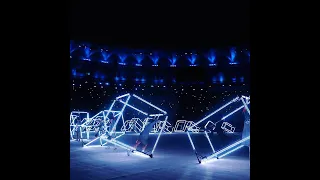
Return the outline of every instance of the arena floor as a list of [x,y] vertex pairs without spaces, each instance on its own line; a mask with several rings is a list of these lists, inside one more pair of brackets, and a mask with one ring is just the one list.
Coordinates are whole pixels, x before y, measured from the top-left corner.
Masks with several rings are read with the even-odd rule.
[[226,180],[245,180],[250,179],[250,163],[247,148],[243,148],[219,160],[203,164],[199,164],[194,154],[186,134],[166,134],[161,137],[155,152],[154,153],[154,158],[143,157],[132,154],[128,156],[125,150],[118,148],[115,151],[112,144],[110,148],[106,147],[89,147],[83,148],[81,142],[74,141],[70,141],[70,180],[102,180],[113,179],[118,180],[122,179],[133,180],[159,180],[184,180],[193,179],[209,180],[213,179]]

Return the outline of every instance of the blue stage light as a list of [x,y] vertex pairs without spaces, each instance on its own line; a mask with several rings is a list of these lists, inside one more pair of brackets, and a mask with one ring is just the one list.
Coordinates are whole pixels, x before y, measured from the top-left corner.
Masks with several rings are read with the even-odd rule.
[[234,64],[239,64],[235,61],[236,59],[236,54],[237,56],[236,48],[231,48],[229,52],[230,52],[230,55],[226,57],[229,59],[229,64],[233,65]]
[[172,54],[169,58],[168,56],[168,59],[170,63],[170,67],[176,67],[177,57],[177,55],[176,54]]
[[195,64],[197,59],[197,55],[196,54],[192,54],[186,58],[189,60],[190,64],[189,66],[196,66],[196,64]]
[[215,59],[216,61],[216,54],[215,50],[212,49],[212,51],[211,49],[207,55],[207,59],[209,60],[209,66],[216,66]]
[[122,65],[126,65],[126,63],[127,55],[123,53],[119,53],[121,54],[118,54],[119,59],[119,63],[118,64]]
[[82,60],[91,61],[91,55],[95,52],[93,51],[92,51],[90,47],[86,46],[85,45],[83,49],[84,51],[84,55],[82,59]]
[[219,82],[222,83],[224,82],[224,77],[223,73],[219,73],[218,77],[219,75]]
[[137,64],[136,62],[136,66],[142,66],[142,62],[144,58],[144,54],[140,53],[138,54],[134,54],[134,59],[135,57]]
[[154,53],[153,53],[149,56],[153,63],[152,66],[158,66],[158,62],[160,57],[159,56],[155,51]]
[[102,60],[99,61],[102,63],[109,63],[108,59],[109,59],[112,54],[105,50],[101,49],[101,52]]

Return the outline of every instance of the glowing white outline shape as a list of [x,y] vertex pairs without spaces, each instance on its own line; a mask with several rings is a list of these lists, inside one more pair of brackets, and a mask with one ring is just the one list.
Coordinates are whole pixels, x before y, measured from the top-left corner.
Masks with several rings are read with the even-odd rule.
[[[108,136],[104,135],[103,135],[99,137],[94,139],[93,141],[95,141],[100,138],[100,140],[101,146],[105,145],[107,143],[105,143],[102,145],[101,139],[102,139],[110,143],[120,147],[137,153],[139,151],[134,151],[136,150],[132,147],[128,145],[117,140],[115,139],[119,137],[118,136],[110,141],[108,138],[103,138]],[[118,101],[122,103],[124,105],[119,113],[122,117],[124,109],[130,104],[128,104],[131,97],[130,93],[123,95],[116,98],[116,100],[114,100],[109,109],[105,118],[107,118],[110,112],[116,101]],[[134,94],[132,96],[136,98],[154,108],[164,113],[165,114],[154,114],[152,115],[159,118],[161,116],[167,115],[167,112],[152,104],[138,96]],[[158,142],[165,126],[168,118],[168,116],[166,116],[163,124],[161,130],[158,135],[155,143],[153,147],[151,152],[150,157],[152,157]],[[109,133],[109,134],[111,137],[115,130],[114,127],[116,127],[120,118],[120,116],[118,116],[118,117],[110,132]],[[127,97],[126,101],[124,102],[118,99],[124,98],[122,97]],[[84,147],[88,147],[87,145],[91,144],[93,142],[89,142],[88,144],[84,145]],[[133,108],[134,109],[138,111],[140,111],[136,108]],[[144,154],[142,153],[138,153],[139,154]],[[124,125],[124,121],[123,119],[123,123]],[[123,135],[122,133],[121,137]]]
[[[189,121],[185,120],[177,120],[177,121],[174,128],[174,132],[185,132],[187,123]],[[182,129],[177,129],[180,127],[180,123],[182,125]]]
[[[228,122],[223,122],[221,126],[221,130],[222,129],[226,132],[230,133],[234,133],[235,129],[235,127],[231,126],[233,125]],[[231,129],[226,128],[228,127]]]
[[[91,118],[89,119],[91,119],[87,124],[91,123],[95,117],[96,117],[100,114],[102,113],[103,115],[104,123],[104,127],[106,127],[108,126],[106,125],[108,120],[107,119],[108,117],[106,116],[109,115],[110,111],[112,113],[118,113],[115,116],[115,117],[118,116],[124,121],[123,114],[120,114],[120,111],[114,111],[110,110],[110,107],[109,110],[105,110],[98,113]],[[95,138],[84,145],[84,147],[89,147],[89,144],[90,146],[90,147],[103,146],[107,144],[105,143],[103,144],[100,138],[100,145],[90,145],[92,143],[98,140],[100,136],[96,138]],[[118,138],[120,137],[125,133],[123,132],[114,132],[117,134],[117,133],[120,135],[115,135],[117,136],[114,138]],[[83,127],[90,127],[90,128],[95,126],[94,124],[92,125],[87,125]],[[113,101],[112,106],[114,105],[115,101]],[[109,134],[109,132],[106,128],[106,132],[108,132]],[[105,112],[107,112],[107,115],[106,114],[105,116]]]
[[[75,118],[74,118],[73,114],[77,113],[78,114],[86,114],[88,120],[89,118],[89,114],[88,112],[80,111],[72,111],[70,114],[70,134],[71,140],[75,140],[74,139],[73,137],[75,128],[71,128],[74,127],[77,125],[74,123]],[[82,132],[81,128],[82,124],[80,126],[80,133],[81,131],[80,136],[82,140]],[[87,137],[89,137],[88,134]]]
[[[196,149],[194,145],[191,137],[189,131],[191,131],[191,128],[199,124],[218,112],[226,107],[231,104],[235,102],[242,101],[243,105],[238,108],[222,118],[222,119],[216,122],[216,123],[225,119],[233,114],[243,108],[245,108],[249,114],[250,116],[250,111],[247,105],[250,104],[250,97],[242,96],[241,98],[237,97],[233,99],[213,112],[196,123],[193,126],[189,127],[187,133],[188,137],[199,163],[200,163],[205,159],[203,158],[199,159]],[[217,152],[216,153],[213,147],[214,146],[212,146],[213,154],[208,157],[204,158],[207,159],[211,159],[215,157],[217,157],[218,154],[227,150],[235,146],[240,143],[241,143],[250,139],[250,136],[247,137]],[[206,133],[206,136],[210,144],[211,147],[211,143],[212,144],[210,138],[209,139]],[[248,100],[245,103],[244,99]]]
[[[207,157],[202,159],[201,162],[206,162],[212,159],[216,158],[220,158],[225,156],[236,150],[237,150],[244,146],[242,145],[241,144],[242,143],[246,141],[250,140],[250,136],[249,136],[245,138],[232,144],[217,152]],[[224,152],[226,151],[227,151],[227,152],[221,155],[218,155]],[[236,146],[240,144],[240,145],[240,146],[237,147]],[[236,148],[232,149],[234,147],[236,147]],[[228,151],[230,149],[232,150]]]

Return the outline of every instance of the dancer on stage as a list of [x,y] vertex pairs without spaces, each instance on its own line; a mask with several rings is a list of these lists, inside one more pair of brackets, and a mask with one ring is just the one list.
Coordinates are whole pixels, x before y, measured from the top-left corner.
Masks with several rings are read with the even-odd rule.
[[148,123],[149,124],[145,125],[144,129],[140,134],[138,140],[137,139],[135,146],[134,144],[134,149],[138,149],[136,148],[141,144],[143,145],[142,150],[142,152],[144,152],[148,144],[149,134],[152,130],[154,126],[159,120],[158,118],[157,120],[155,116],[152,120],[148,121]]
[[[108,129],[109,133],[106,135],[108,135],[108,139],[110,140],[114,138],[115,138],[116,134],[115,131],[116,133],[116,126],[114,126],[116,122],[116,119],[113,113],[111,113],[109,120],[109,127]],[[112,135],[110,135],[110,131],[111,133],[112,131]]]
[[100,132],[101,134],[100,135],[102,134],[104,127],[104,121],[102,119],[98,119],[97,121],[98,123],[96,131],[95,137],[98,137],[99,135]]
[[81,135],[80,136],[81,130],[81,121],[79,118],[76,122],[76,128],[75,126],[76,130],[75,128],[76,134],[76,141],[80,141]]

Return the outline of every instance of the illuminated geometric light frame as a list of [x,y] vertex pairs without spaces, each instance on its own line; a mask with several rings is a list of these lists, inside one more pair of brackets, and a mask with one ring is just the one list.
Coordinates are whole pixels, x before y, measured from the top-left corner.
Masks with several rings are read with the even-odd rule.
[[221,129],[222,129],[226,132],[230,133],[234,133],[235,129],[235,127],[231,126],[233,125],[227,122],[223,122],[222,126],[221,124]]
[[[173,128],[170,122],[167,122],[164,129],[164,131],[165,133],[172,133],[173,132]],[[171,128],[169,129],[169,128]],[[160,126],[159,126],[160,127]],[[171,129],[171,130],[170,130]]]
[[[87,117],[83,119],[80,126],[77,128],[80,128],[80,138],[82,139],[83,137],[82,132],[83,134],[82,130],[83,126],[81,125],[84,124],[89,118],[89,114],[88,112],[80,111],[72,111],[70,114],[70,136],[71,140],[74,140],[73,136],[74,136],[76,124],[74,121],[80,116],[78,116],[76,115],[85,114],[86,116]],[[88,135],[86,136],[88,137]],[[90,138],[86,138],[88,139]]]
[[[144,129],[145,126],[150,119],[154,119],[152,118],[148,117],[143,120],[142,120],[139,118],[133,118],[129,120],[126,120],[124,125],[121,128],[121,132],[130,132],[141,133]],[[152,131],[149,133],[154,134],[155,134],[161,131],[164,121],[158,121],[153,127]],[[163,133],[172,133],[170,132],[173,131],[168,129],[171,127],[171,124],[168,122],[166,122],[165,129],[164,127]]]
[[[161,131],[162,127],[164,123],[164,121],[159,121],[161,122],[157,122],[154,127],[152,131],[150,132],[154,134],[155,134]],[[172,133],[173,129],[171,124],[168,122],[166,122],[165,126],[162,133]],[[169,129],[170,127],[171,129],[171,130]]]
[[[131,151],[134,154],[146,157],[150,157],[152,158],[158,142],[168,119],[167,112],[154,105],[138,96],[134,94],[130,95],[129,93],[124,95],[123,95],[116,98],[111,105],[105,117],[109,117],[108,116],[114,105],[116,101],[117,101],[123,104],[123,106],[120,112],[121,116],[119,115],[117,118],[115,123],[108,134],[111,136],[115,133],[116,133],[116,129],[115,128],[117,125],[126,107],[129,107],[147,116],[149,116],[159,118],[160,116],[164,116],[165,118],[164,122],[162,126],[161,130],[158,135],[155,143],[152,149],[151,154],[148,155],[144,153],[138,151],[137,152],[135,148],[119,141],[116,139],[125,134],[125,132],[123,132],[118,136],[110,140],[107,134],[104,134],[97,138],[95,139],[100,139],[101,145],[102,146],[103,146],[108,143],[110,143],[114,145],[124,149],[128,151],[128,156]],[[131,97],[133,97],[156,109],[162,113],[156,114],[149,114],[129,104],[129,101]],[[125,101],[120,100],[123,98],[127,98],[126,99]],[[106,143],[102,144],[102,140],[106,141]],[[125,122],[123,119],[123,124],[125,124]],[[84,145],[84,147],[88,147],[87,145]]]
[[[97,125],[96,120],[101,118],[103,119],[104,127],[106,133],[109,133],[108,128],[109,126],[107,125],[110,119],[108,118],[109,113],[114,113],[114,117],[118,117],[122,119],[123,123],[124,122],[123,113],[122,115],[121,111],[103,110],[105,111],[101,111],[92,117],[82,125],[84,127],[88,129],[87,134],[88,138],[86,139],[89,139],[89,134],[90,130],[94,130],[94,126],[95,128]],[[102,147],[108,143],[103,143],[101,138],[100,137],[97,137],[86,144],[83,146],[88,147]],[[115,138],[116,139],[124,135],[124,132],[115,132],[116,135]],[[94,142],[98,140],[100,140],[100,145],[90,145]]]
[[135,131],[133,132],[140,133],[143,129],[144,124],[143,121],[142,122],[140,118],[139,118],[133,118],[129,120],[126,120],[122,127],[121,126],[121,131],[124,132],[130,132]]
[[[177,121],[174,128],[173,129],[174,132],[184,132],[182,133],[186,132],[186,131],[189,127],[191,128],[190,131],[194,133],[199,133],[200,131],[200,127],[196,126],[198,125],[193,126],[195,123],[193,121],[181,120],[177,120]],[[180,127],[182,128],[179,128]]]
[[244,108],[246,109],[250,117],[250,110],[247,105],[250,104],[250,97],[242,96],[241,98],[237,97],[232,100],[213,112],[196,123],[190,127],[188,129],[187,134],[190,141],[192,147],[199,163],[206,162],[210,160],[218,159],[223,157],[243,147],[242,143],[246,141],[250,140],[250,136],[247,137],[228,146],[219,151],[216,152],[206,131],[205,130],[205,135],[208,141],[213,152],[213,154],[207,157],[203,157],[199,155],[198,154],[191,137],[189,131],[193,132],[192,131],[192,128],[196,126],[210,117],[225,108],[231,104],[235,102],[241,101],[244,104],[227,115],[223,117],[220,121],[224,120],[236,112]]

